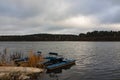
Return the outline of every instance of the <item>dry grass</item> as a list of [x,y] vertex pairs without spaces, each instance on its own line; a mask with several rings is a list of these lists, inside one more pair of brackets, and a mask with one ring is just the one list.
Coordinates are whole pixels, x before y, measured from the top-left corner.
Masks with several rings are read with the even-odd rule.
[[15,66],[13,60],[16,58],[22,58],[23,56],[24,55],[20,52],[16,52],[12,54],[10,54],[8,53],[8,49],[6,48],[1,52],[0,53],[0,66]]
[[[33,53],[33,51],[30,51],[28,56],[28,61],[25,62],[24,61],[18,62],[19,66],[22,66],[22,67],[37,67],[37,68],[44,68],[44,65],[40,64],[44,60],[43,57],[41,55],[37,55]],[[0,66],[18,66],[13,62],[14,61],[14,59],[18,58],[18,59],[23,58],[23,56],[22,53],[19,53],[17,52],[11,55],[10,54],[8,58],[7,49],[6,49],[3,51],[3,54],[0,54]],[[11,60],[10,62],[9,60]],[[9,58],[9,60],[8,59]],[[9,61],[9,62],[8,61]]]
[[10,63],[10,60],[8,58],[9,54],[7,54],[7,48],[6,48],[2,51],[4,52],[0,52],[0,66],[9,66],[12,65],[8,63]]
[[35,67],[42,68],[45,67],[41,64],[39,63],[42,62],[44,60],[42,56],[40,54],[39,56],[34,54],[33,51],[30,51],[29,56],[28,58],[30,59],[26,62],[22,62],[21,61],[20,66],[27,67]]

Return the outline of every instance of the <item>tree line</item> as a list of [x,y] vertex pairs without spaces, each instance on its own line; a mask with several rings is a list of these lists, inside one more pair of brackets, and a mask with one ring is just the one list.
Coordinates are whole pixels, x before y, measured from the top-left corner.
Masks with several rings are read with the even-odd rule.
[[85,34],[83,33],[79,34],[79,40],[86,41],[120,41],[120,31],[94,31],[92,32],[88,32]]
[[93,32],[81,33],[79,35],[67,34],[38,34],[24,35],[12,35],[6,36],[8,35],[4,36],[0,36],[0,41],[120,41],[120,31],[91,31]]

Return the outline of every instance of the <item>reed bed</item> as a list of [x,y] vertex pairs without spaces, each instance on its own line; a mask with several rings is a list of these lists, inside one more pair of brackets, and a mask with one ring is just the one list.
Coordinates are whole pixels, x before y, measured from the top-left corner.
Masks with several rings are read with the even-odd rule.
[[20,63],[20,66],[27,67],[31,67],[44,68],[44,65],[40,63],[44,61],[43,57],[41,55],[37,55],[32,52],[34,51],[30,51],[28,58],[29,58],[27,62],[24,62]]
[[4,52],[0,52],[0,66],[16,66],[27,67],[31,67],[44,68],[44,66],[45,65],[41,64],[44,60],[42,55],[38,54],[36,54],[32,51],[29,52],[27,58],[28,56],[28,60],[26,61],[22,61],[17,63],[13,62],[17,59],[20,59],[26,57],[22,55],[24,54],[20,52],[17,52],[10,54],[7,52],[7,48],[6,48],[2,51]]

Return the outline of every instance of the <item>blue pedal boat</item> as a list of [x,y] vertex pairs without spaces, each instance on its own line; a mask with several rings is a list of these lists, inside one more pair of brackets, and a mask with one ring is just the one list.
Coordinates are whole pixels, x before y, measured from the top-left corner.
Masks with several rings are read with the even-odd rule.
[[44,58],[47,59],[47,60],[48,61],[43,64],[45,65],[47,70],[52,70],[60,68],[74,64],[75,64],[75,61],[77,60],[67,59],[62,58],[64,57],[59,57],[57,53],[48,53],[51,55],[56,55],[53,57],[54,56],[50,57],[51,56]]
[[72,65],[70,64],[75,64],[75,60],[68,60],[64,61],[50,65],[46,67],[46,69],[51,70],[58,69],[56,68],[61,68],[65,66]]

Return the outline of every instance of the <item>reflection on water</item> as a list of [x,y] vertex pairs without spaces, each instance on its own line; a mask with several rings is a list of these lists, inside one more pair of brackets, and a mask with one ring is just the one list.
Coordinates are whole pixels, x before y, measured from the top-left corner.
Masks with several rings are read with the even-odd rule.
[[71,68],[71,67],[75,65],[76,64],[70,64],[72,65],[68,65],[57,69],[51,70],[47,70],[46,73],[49,74],[49,77],[55,79],[55,80],[59,80],[59,78],[58,74],[62,74],[63,69],[64,70],[67,70]]
[[53,73],[57,74],[58,73],[62,73],[62,70],[66,70],[71,68],[71,67],[75,65],[76,64],[71,64],[57,69],[51,70],[47,70],[46,73]]

